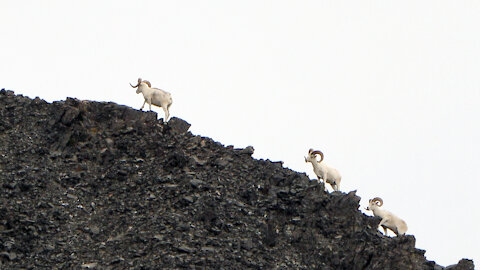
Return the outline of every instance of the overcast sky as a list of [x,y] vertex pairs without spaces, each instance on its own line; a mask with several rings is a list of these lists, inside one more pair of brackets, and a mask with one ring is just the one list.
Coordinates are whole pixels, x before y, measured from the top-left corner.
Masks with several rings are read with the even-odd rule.
[[[417,240],[417,248],[426,249],[427,258],[445,266],[467,257],[480,264],[480,208],[478,192],[480,187],[480,30],[480,2],[459,0],[349,1],[224,1],[76,1],[0,0],[0,87],[34,98],[38,96],[50,102],[68,97],[99,101],[111,101],[139,109],[144,99],[129,86],[139,77],[149,80],[154,86],[172,92],[171,114],[190,122],[192,132],[235,147],[255,146],[255,158],[284,161],[284,166],[314,177],[311,166],[303,161],[309,148],[321,149],[325,155],[325,162],[338,169],[343,177],[341,191],[357,190],[363,209],[371,197],[380,196],[385,200],[384,207],[404,219]],[[160,118],[164,112],[156,107]]]

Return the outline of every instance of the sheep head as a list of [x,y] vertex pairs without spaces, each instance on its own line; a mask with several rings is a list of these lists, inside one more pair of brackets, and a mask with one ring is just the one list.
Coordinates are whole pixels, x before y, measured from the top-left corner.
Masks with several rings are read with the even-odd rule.
[[324,154],[319,150],[309,149],[307,158],[306,156],[305,158],[305,162],[313,162],[313,161],[317,162],[316,158],[317,153],[322,158],[318,162],[322,162],[324,158]]
[[133,86],[134,85],[130,84],[132,88],[137,88],[136,92],[138,95],[141,91],[136,87],[140,86],[141,83],[144,83],[148,85],[148,87],[152,88],[151,87],[151,83],[150,82],[146,80],[142,80],[141,78],[138,78],[138,82],[137,85]]
[[365,209],[368,210],[372,210],[372,207],[381,207],[383,204],[383,200],[381,198],[377,197],[374,198],[369,200],[369,206]]

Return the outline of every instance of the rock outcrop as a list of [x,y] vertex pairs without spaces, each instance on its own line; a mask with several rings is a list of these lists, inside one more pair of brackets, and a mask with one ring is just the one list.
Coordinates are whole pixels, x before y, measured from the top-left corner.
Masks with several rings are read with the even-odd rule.
[[[323,187],[303,174],[284,168],[281,163],[251,158],[253,149],[238,149],[218,143],[209,138],[192,135],[188,130],[190,124],[174,116],[167,124],[158,119],[155,112],[143,112],[115,104],[70,99],[50,104],[38,98],[32,99],[3,90],[0,94],[0,269],[336,269],[446,269],[424,258],[424,251],[415,248],[415,238],[411,236],[393,238],[385,237],[377,231],[378,219],[359,212],[359,197],[354,193],[325,193]],[[474,269],[472,260],[463,260],[447,269]]]

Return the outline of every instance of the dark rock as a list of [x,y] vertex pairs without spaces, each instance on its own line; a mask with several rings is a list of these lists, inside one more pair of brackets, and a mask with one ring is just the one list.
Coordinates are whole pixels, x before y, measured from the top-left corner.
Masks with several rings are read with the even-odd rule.
[[96,263],[84,263],[86,264],[82,264],[81,267],[87,269],[94,269],[96,268],[98,264]]
[[463,259],[459,261],[457,265],[454,265],[446,267],[445,269],[452,270],[474,270],[474,264],[472,260],[464,259]]
[[80,110],[74,107],[73,107],[66,109],[66,110],[61,119],[62,123],[66,125],[71,124],[73,120],[77,118],[80,112]]
[[193,203],[194,201],[193,197],[191,196],[186,196],[182,199],[186,202],[189,203]]
[[0,257],[3,257],[9,260],[10,261],[16,260],[17,256],[14,252],[1,252],[0,255]]
[[255,247],[253,241],[250,239],[246,240],[243,240],[242,243],[242,248],[246,249],[247,250],[251,250]]
[[202,181],[197,179],[192,179],[190,182],[193,187],[199,188],[204,185],[205,185],[205,182]]
[[168,125],[175,133],[179,134],[183,134],[187,132],[191,125],[187,122],[181,119],[176,117],[172,117],[168,122]]
[[254,153],[254,147],[252,146],[247,146],[246,148],[242,149],[236,149],[237,152],[241,154],[253,155]]
[[209,252],[212,253],[216,251],[216,249],[212,247],[203,247],[202,246],[201,251],[205,252]]
[[221,168],[224,168],[228,166],[229,165],[229,161],[224,158],[218,158],[217,160],[216,158],[215,165],[216,165]]
[[[253,147],[237,149],[188,132],[190,124],[174,116],[166,124],[153,112],[143,112],[112,103],[80,101],[72,98],[51,104],[37,98],[33,100],[1,89],[0,97],[0,269],[295,269],[444,269],[431,261],[425,260],[425,250],[415,249],[415,238],[409,235],[396,238],[384,237],[377,229],[379,219],[364,215],[358,210],[360,198],[355,191],[327,193],[316,181],[309,181],[308,176],[284,168],[282,162],[252,159]],[[473,261],[462,260],[446,269],[473,269]]]
[[194,251],[193,249],[185,245],[183,245],[178,247],[177,246],[177,250],[181,252],[188,253],[193,253]]
[[89,227],[89,230],[91,233],[96,235],[100,233],[100,228],[97,226],[93,225]]

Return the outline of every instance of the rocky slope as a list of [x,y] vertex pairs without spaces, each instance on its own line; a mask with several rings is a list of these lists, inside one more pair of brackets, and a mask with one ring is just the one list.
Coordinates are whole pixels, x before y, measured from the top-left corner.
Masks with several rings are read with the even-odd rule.
[[[250,149],[236,149],[188,132],[189,124],[175,117],[165,124],[153,113],[142,112],[112,103],[89,102],[72,99],[50,104],[38,98],[32,99],[2,89],[0,96],[0,269],[7,269],[445,269],[425,259],[423,250],[416,249],[414,236],[391,238],[382,236],[377,230],[378,219],[364,215],[358,210],[360,198],[354,193],[325,193],[322,186],[306,176],[283,167],[280,162],[252,159]],[[473,269],[473,261],[463,260],[447,269]]]

